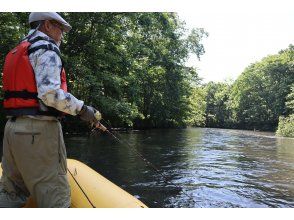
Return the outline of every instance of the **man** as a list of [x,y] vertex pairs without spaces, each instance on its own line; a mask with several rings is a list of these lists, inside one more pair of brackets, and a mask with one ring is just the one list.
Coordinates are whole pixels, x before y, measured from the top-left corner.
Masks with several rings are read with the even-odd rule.
[[64,33],[70,31],[71,27],[59,14],[51,12],[41,13],[30,13],[29,20],[31,30],[26,38],[6,56],[3,72],[4,106],[8,119],[4,132],[2,166],[3,172],[0,184],[0,207],[22,207],[26,202],[28,196],[32,196],[39,207],[69,207],[71,203],[70,198],[70,189],[67,177],[66,151],[64,143],[61,125],[58,119],[64,114],[77,115],[86,122],[97,123],[101,118],[101,114],[92,107],[84,105],[83,101],[79,100],[67,91],[65,73],[60,55],[59,47]]

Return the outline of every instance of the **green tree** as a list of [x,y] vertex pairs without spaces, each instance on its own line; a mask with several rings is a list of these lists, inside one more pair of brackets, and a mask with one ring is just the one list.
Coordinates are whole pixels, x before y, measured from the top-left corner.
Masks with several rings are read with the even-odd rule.
[[[67,74],[69,91],[87,104],[92,105],[101,110],[105,119],[111,122],[112,126],[118,127],[122,126],[127,127],[134,126],[139,128],[152,127],[161,127],[184,126],[194,123],[200,123],[202,105],[196,106],[192,98],[198,93],[203,94],[196,89],[199,85],[199,79],[195,69],[186,67],[185,64],[190,54],[195,54],[199,59],[205,52],[201,40],[208,35],[203,29],[194,29],[188,34],[184,24],[175,13],[61,13],[74,28],[65,35],[61,49]],[[28,31],[27,19],[29,13],[0,13],[1,18],[0,31],[6,35],[1,35],[2,65],[4,61],[4,56]],[[79,121],[69,117],[66,130],[83,130]]]
[[189,111],[188,110],[189,114],[185,122],[185,124],[189,125],[198,126],[203,126],[205,125],[206,115],[205,116],[206,104],[205,98],[206,96],[205,89],[202,87],[197,86],[192,89],[192,94],[189,99],[189,106],[190,110]]
[[286,117],[282,116],[279,119],[279,123],[277,131],[277,135],[282,136],[290,137],[294,137],[294,83],[291,88],[291,92],[287,95],[287,99],[286,106],[290,114],[287,116]]
[[232,125],[231,117],[230,95],[231,83],[227,82],[223,83],[218,83],[210,82],[205,86],[206,92],[206,126],[211,127],[231,127]]
[[294,50],[291,44],[288,49],[282,51],[276,55],[271,55],[266,57],[259,62],[253,64],[246,68],[245,70],[235,82],[232,88],[232,100],[233,118],[237,123],[240,128],[247,128],[251,129],[255,128],[259,129],[274,130],[277,126],[280,115],[286,114],[287,110],[285,105],[286,97],[290,90],[290,86],[294,81],[294,65],[293,56]]
[[291,92],[287,95],[286,100],[287,98],[286,107],[287,109],[290,114],[294,114],[294,83],[291,87]]

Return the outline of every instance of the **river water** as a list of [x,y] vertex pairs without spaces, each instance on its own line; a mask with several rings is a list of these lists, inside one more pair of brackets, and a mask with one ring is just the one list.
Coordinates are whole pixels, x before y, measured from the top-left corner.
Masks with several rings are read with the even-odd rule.
[[[68,157],[82,161],[119,186],[138,198],[149,207],[294,207],[294,139],[274,137],[274,133],[236,130],[201,128],[189,128],[187,129],[173,129],[124,132],[117,133],[118,137],[129,144],[121,144],[109,135],[97,133],[91,135],[75,136],[65,135]],[[154,171],[137,155],[136,151],[158,168],[160,173]]]
[[[274,133],[236,130],[201,128],[151,130],[143,131],[121,132],[117,134],[121,140],[128,142],[130,146],[118,143],[109,135],[93,134],[89,136],[69,136],[65,138],[68,151],[68,157],[77,159],[85,163],[113,182],[141,200],[149,207],[294,207],[294,139],[274,137]],[[136,153],[135,149],[159,169],[161,173],[154,172]],[[163,180],[167,179],[168,183]]]

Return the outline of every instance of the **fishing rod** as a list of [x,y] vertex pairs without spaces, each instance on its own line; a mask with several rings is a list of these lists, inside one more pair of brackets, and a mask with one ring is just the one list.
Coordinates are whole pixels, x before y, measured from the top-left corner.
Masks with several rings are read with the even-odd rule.
[[[123,141],[122,139],[117,137],[118,136],[120,136],[116,131],[117,135],[117,136],[115,135],[111,132],[99,121],[94,125],[94,127],[91,132],[91,133],[95,131],[97,129],[102,130],[102,131],[107,133],[108,134],[120,143],[127,146],[133,150],[136,154],[138,156],[151,168],[155,171],[162,177],[164,182],[170,185],[173,185],[177,187],[182,188],[182,187],[168,180],[168,179],[154,164],[149,161],[134,147],[130,145],[127,141]],[[104,121],[110,128],[112,127],[106,120],[102,119],[100,114],[100,112],[98,116],[97,114],[97,118]],[[185,194],[196,203],[196,202],[193,197],[184,191],[181,191]]]
[[[91,132],[93,132],[96,128],[101,130],[107,133],[120,143],[124,145],[124,144],[128,146],[129,148],[133,149],[136,154],[150,167],[163,177],[163,179],[165,182],[171,184],[168,182],[166,182],[166,178],[158,168],[149,161],[140,153],[132,146],[127,142],[126,141],[122,141],[121,138],[119,138],[116,136],[111,132],[100,122],[98,122],[94,127]],[[113,127],[111,126],[110,126],[108,122],[103,119],[100,120],[103,120],[109,127]]]

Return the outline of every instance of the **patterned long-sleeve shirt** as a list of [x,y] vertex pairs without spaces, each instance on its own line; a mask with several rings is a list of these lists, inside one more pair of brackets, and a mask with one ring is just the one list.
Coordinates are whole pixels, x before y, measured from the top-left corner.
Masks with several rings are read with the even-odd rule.
[[[71,94],[62,90],[61,87],[61,76],[62,62],[60,58],[56,52],[50,50],[40,49],[30,54],[29,59],[33,68],[35,75],[36,82],[37,86],[38,98],[42,100],[45,105],[52,107],[60,111],[67,113],[71,115],[77,115],[80,111],[84,103],[83,101],[79,100]],[[50,43],[47,41],[41,40],[31,44],[30,49],[43,44],[51,44],[55,48],[60,49],[52,43]],[[32,40],[36,37],[40,36],[47,39],[52,39],[42,32],[36,31],[31,40]],[[29,35],[34,31],[35,30],[30,30]]]

